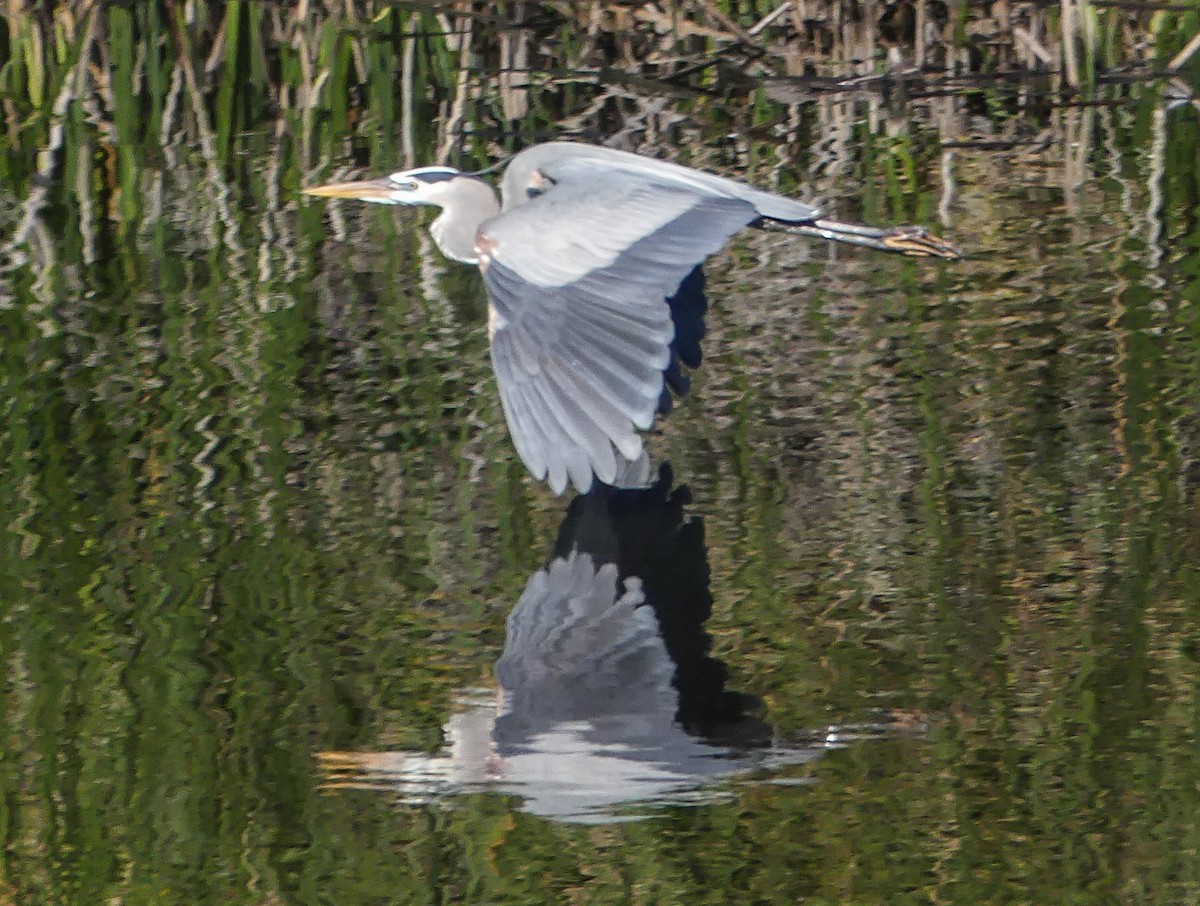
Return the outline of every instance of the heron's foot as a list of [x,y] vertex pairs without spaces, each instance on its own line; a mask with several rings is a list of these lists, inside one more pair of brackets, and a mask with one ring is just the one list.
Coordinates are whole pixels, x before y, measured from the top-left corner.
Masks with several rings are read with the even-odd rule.
[[960,258],[961,254],[955,246],[921,226],[905,226],[882,228],[825,219],[819,219],[811,223],[785,226],[788,231],[805,235],[818,236],[824,239],[916,257],[937,257],[945,259]]
[[945,259],[955,259],[961,257],[959,250],[953,245],[940,237],[929,232],[924,226],[899,226],[886,231],[880,240],[888,250],[915,257],[937,257]]

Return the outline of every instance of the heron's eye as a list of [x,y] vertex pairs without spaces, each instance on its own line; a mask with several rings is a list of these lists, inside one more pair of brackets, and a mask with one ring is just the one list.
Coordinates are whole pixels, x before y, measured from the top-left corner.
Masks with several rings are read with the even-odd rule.
[[527,198],[532,199],[544,194],[548,189],[555,185],[555,181],[540,170],[536,170],[533,174],[526,189]]
[[418,181],[411,179],[407,179],[397,180],[393,179],[392,181],[396,188],[402,190],[411,191],[416,190],[418,186]]

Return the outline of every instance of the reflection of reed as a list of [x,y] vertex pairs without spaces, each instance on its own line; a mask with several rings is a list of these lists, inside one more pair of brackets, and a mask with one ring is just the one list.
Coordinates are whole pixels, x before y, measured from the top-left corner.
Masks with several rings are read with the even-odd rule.
[[[46,261],[54,252],[40,216],[64,140],[64,121],[70,105],[84,94],[86,71],[95,37],[96,15],[90,10],[86,13],[76,61],[62,74],[56,95],[49,107],[45,141],[38,151],[36,172],[31,181],[31,187],[22,205],[20,220],[9,239],[0,250],[0,256],[7,259],[32,239],[32,250]],[[43,72],[44,61],[38,60],[37,53],[44,48],[37,21],[26,20],[21,23],[21,32],[34,48],[30,59],[36,64],[34,72]],[[32,73],[28,85],[32,97],[39,97],[44,90],[39,77],[35,82]],[[76,38],[68,33],[68,40]]]

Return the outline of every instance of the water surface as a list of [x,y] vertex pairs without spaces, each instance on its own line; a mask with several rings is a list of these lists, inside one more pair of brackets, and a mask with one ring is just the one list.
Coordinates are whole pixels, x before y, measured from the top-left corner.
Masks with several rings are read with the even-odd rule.
[[[106,132],[82,105],[70,108],[51,166],[11,156],[0,189],[0,218],[13,236],[0,282],[0,608],[4,666],[0,898],[22,903],[835,902],[1190,902],[1200,895],[1198,488],[1200,333],[1199,131],[1194,107],[1167,108],[1157,82],[1106,89],[1096,103],[1001,113],[970,92],[896,106],[861,97],[719,105],[666,96],[632,134],[602,106],[590,134],[820,201],[841,217],[933,224],[969,253],[963,262],[918,262],[748,231],[711,262],[709,334],[692,393],[648,441],[671,471],[648,512],[607,498],[559,499],[528,479],[508,440],[487,358],[481,281],[434,251],[417,214],[302,201],[298,189],[357,163],[378,171],[437,156],[432,101],[420,100],[409,126],[332,112],[273,119],[250,78],[241,93],[213,98],[210,145],[181,76],[174,113]],[[526,124],[527,136],[468,138],[463,165],[578,124],[591,98],[554,96],[576,119]],[[554,578],[624,615],[570,633]],[[569,671],[595,651],[611,654],[599,671]]]

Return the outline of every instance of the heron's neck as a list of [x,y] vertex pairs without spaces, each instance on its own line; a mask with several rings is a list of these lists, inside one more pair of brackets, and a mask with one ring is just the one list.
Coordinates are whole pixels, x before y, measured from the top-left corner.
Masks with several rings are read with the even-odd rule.
[[443,205],[442,214],[431,223],[430,231],[438,247],[446,257],[465,263],[477,264],[478,256],[475,247],[476,234],[482,224],[499,213],[500,208],[495,191],[488,183],[474,177],[458,176],[448,184],[447,200]]

